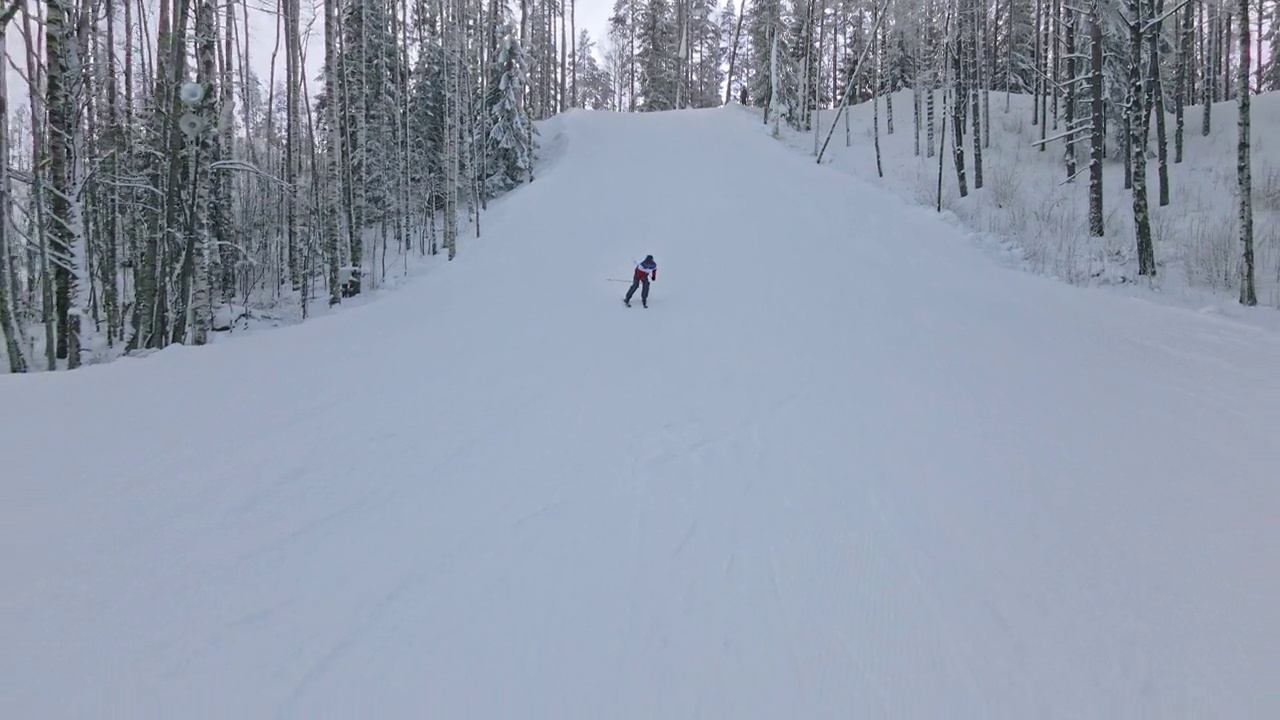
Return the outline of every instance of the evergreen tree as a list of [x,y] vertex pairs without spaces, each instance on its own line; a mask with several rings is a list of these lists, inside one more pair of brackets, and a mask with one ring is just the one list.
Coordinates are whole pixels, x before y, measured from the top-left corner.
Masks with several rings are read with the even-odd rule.
[[608,71],[599,65],[593,52],[596,44],[587,30],[579,30],[576,46],[576,56],[574,64],[577,76],[576,95],[579,107],[590,109],[605,109],[610,107],[611,93],[611,81]]
[[675,22],[671,7],[666,0],[647,0],[641,15],[641,20],[637,35],[637,63],[639,71],[639,94],[641,98],[641,109],[645,111],[671,110],[676,107],[679,77],[676,60],[677,41]]
[[641,23],[641,0],[615,0],[614,11],[609,20],[609,37],[615,49],[616,73],[618,96],[621,100],[618,110],[636,111],[638,104],[639,89],[638,46],[638,34]]
[[737,99],[741,96],[743,69],[747,66],[746,55],[746,44],[741,43],[737,35],[740,25],[732,0],[726,0],[719,14],[716,28],[720,57],[724,58],[726,68],[721,83],[726,84],[724,98]]
[[690,7],[690,35],[692,39],[692,71],[691,104],[695,107],[717,107],[722,101],[725,55],[721,40],[721,30],[716,17],[714,0],[692,0]]
[[774,35],[782,25],[782,0],[757,0],[750,4],[744,21],[747,26],[748,45],[750,49],[750,62],[742,67],[747,71],[744,81],[747,85],[749,99],[752,105],[759,107],[769,107],[773,97],[772,77],[770,67],[774,44]]
[[534,157],[534,129],[523,107],[522,96],[526,85],[528,60],[513,27],[506,27],[498,42],[498,51],[491,68],[493,80],[486,105],[490,118],[490,128],[485,146],[484,191],[490,195],[496,195],[509,190],[520,184],[531,173]]

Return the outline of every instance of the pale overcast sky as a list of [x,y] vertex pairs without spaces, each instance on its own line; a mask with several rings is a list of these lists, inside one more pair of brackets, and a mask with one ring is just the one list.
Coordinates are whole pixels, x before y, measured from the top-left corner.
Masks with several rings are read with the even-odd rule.
[[603,56],[608,19],[612,11],[614,0],[576,0],[576,11],[575,15],[578,27],[587,29],[597,44],[598,55]]

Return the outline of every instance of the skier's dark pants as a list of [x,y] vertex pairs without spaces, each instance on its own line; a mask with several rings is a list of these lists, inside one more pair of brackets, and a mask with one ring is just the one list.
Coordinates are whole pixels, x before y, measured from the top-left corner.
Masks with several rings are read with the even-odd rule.
[[625,297],[626,302],[630,302],[637,288],[642,284],[644,285],[641,294],[642,302],[647,304],[647,297],[649,293],[649,279],[646,277],[642,279],[638,278],[634,280]]

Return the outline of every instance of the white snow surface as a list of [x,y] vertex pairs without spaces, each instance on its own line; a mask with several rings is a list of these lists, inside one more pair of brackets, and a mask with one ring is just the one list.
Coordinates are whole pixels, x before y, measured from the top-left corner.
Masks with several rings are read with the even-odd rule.
[[[63,373],[0,377],[4,587],[0,610],[0,717],[831,718],[1280,717],[1280,335],[1238,320],[1075,287],[996,265],[953,227],[897,196],[788,150],[748,113],[732,108],[641,115],[572,112],[543,126],[543,145],[554,150],[535,182],[493,204],[482,239],[466,242],[458,259],[379,301],[268,333]],[[660,265],[649,310],[620,303],[632,262],[652,252]]]

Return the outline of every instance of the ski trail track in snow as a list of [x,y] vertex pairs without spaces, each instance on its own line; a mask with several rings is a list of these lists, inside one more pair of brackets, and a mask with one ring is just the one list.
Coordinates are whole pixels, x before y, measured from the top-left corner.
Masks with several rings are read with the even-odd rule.
[[[728,109],[644,115],[572,112],[547,124],[543,139],[556,153],[534,182],[492,205],[484,237],[424,281],[370,304],[275,332],[63,374],[0,378],[6,593],[1,605],[0,717],[396,716],[457,718],[1272,717],[1280,714],[1276,467],[1280,467],[1280,337],[1226,320],[1082,290],[996,267],[929,213],[784,149],[748,114]],[[660,265],[650,310],[620,303],[630,263],[652,252]]]

